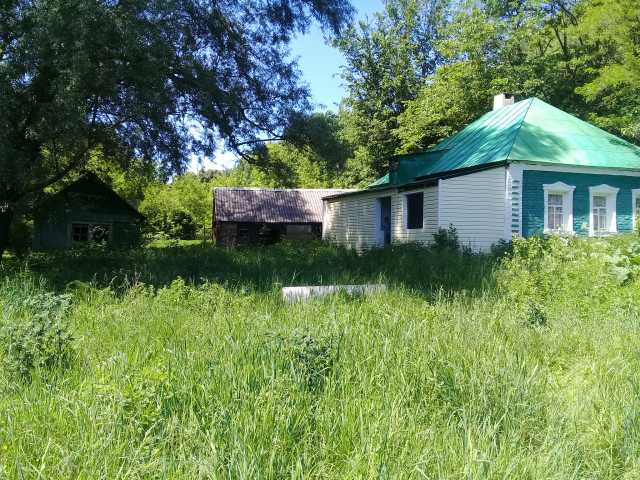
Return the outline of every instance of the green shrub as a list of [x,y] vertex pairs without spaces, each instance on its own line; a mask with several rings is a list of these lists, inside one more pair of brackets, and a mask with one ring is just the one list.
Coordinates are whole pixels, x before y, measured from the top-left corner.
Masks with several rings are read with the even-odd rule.
[[532,302],[529,306],[527,314],[527,321],[530,326],[538,327],[547,326],[547,316],[542,307],[537,304]]
[[448,229],[439,228],[437,232],[433,234],[434,241],[431,247],[438,251],[445,250],[455,252],[461,251],[461,246],[458,235],[457,230],[453,225],[450,225]]
[[288,336],[277,335],[277,342],[280,352],[286,357],[286,362],[297,380],[308,390],[312,392],[321,391],[327,378],[331,373],[339,355],[340,338],[332,335],[326,336],[315,336],[311,334],[297,331]]
[[153,366],[144,368],[129,375],[124,380],[124,385],[120,392],[120,420],[122,424],[126,424],[139,436],[147,435],[150,431],[156,429],[162,425],[163,421],[169,414],[169,404],[171,400],[172,393],[166,372],[161,366]]
[[31,250],[32,244],[32,240],[33,222],[28,220],[24,215],[17,215],[11,226],[10,241],[10,247],[19,258],[23,258]]
[[3,353],[3,361],[6,371],[13,375],[28,379],[34,369],[49,369],[68,366],[73,350],[73,337],[64,317],[65,313],[69,306],[69,296],[46,293],[41,293],[25,298],[15,310],[6,312],[5,322],[0,329],[0,342]]

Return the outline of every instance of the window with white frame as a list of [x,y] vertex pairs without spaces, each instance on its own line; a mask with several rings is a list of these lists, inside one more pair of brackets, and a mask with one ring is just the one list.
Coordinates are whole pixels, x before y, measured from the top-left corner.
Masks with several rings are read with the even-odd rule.
[[604,235],[617,232],[617,227],[616,206],[618,189],[605,184],[597,186],[589,187],[590,197],[590,213],[589,232],[591,236],[595,236]]
[[640,226],[638,222],[640,219],[640,189],[632,189],[632,218],[633,230],[636,231]]
[[592,197],[593,205],[593,229],[595,234],[600,234],[608,232],[607,212],[606,203],[606,196],[596,195]]
[[543,185],[544,195],[544,229],[545,233],[573,233],[573,194],[575,186],[568,185],[562,182],[555,182],[557,183]]
[[564,223],[563,198],[563,194],[548,194],[548,229],[555,231],[562,231]]

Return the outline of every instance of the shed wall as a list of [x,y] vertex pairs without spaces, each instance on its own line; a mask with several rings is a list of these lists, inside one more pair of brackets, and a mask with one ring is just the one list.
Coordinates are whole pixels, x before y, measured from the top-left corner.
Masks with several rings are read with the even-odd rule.
[[[433,234],[438,230],[438,187],[434,186],[422,189],[400,192],[395,194],[392,199],[392,242],[404,243],[409,242],[417,242],[427,244],[433,242]],[[406,195],[422,191],[424,193],[423,204],[423,229],[406,229]]]
[[59,204],[53,204],[45,214],[39,215],[34,222],[33,243],[34,250],[51,250],[71,248],[73,244],[71,237],[71,224],[76,223],[102,223],[111,225],[112,231],[111,245],[115,247],[131,247],[140,243],[140,230],[137,218],[123,211],[110,213],[99,210],[92,210],[83,205],[70,210]]

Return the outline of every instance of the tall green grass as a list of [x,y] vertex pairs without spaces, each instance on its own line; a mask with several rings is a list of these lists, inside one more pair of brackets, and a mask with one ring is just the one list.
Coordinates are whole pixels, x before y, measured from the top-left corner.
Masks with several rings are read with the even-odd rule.
[[[638,478],[640,474],[640,303],[635,239],[519,241],[512,256],[502,259],[409,247],[359,256],[321,245],[226,251],[206,246],[119,253],[85,252],[71,257],[32,257],[28,268],[17,265],[0,282],[3,327],[31,321],[35,315],[60,317],[60,327],[71,333],[69,363],[35,365],[26,377],[13,370],[2,370],[0,381],[0,478],[33,478]],[[390,291],[360,299],[340,295],[291,305],[281,302],[277,284],[387,281]],[[70,307],[45,299],[70,294]]]

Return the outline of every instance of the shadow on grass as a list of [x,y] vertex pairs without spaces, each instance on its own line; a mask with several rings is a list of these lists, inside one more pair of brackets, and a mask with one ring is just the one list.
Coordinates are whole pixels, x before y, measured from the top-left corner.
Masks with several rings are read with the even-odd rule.
[[166,286],[178,277],[196,285],[208,282],[223,283],[229,288],[265,292],[287,285],[372,283],[384,282],[392,286],[400,286],[430,295],[440,291],[478,291],[492,287],[495,258],[487,255],[462,255],[456,252],[438,250],[412,245],[396,246],[382,250],[374,250],[361,254],[317,242],[313,243],[285,243],[268,247],[251,247],[229,250],[209,245],[195,245],[160,248],[148,248],[126,251],[90,250],[31,255],[25,262],[16,262],[7,269],[25,268],[43,276],[53,289],[61,290],[71,281],[89,282],[100,288],[110,286],[116,291],[125,289],[140,282],[157,287]]

